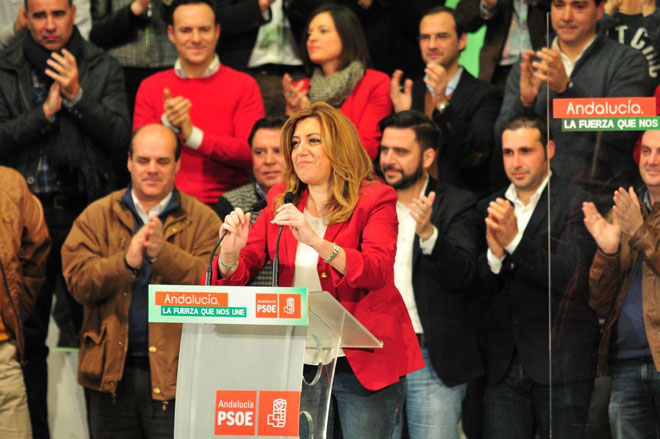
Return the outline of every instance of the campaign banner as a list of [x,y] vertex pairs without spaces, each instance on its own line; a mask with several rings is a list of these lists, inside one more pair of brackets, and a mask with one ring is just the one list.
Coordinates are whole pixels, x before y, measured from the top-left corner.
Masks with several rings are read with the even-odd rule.
[[578,119],[562,119],[562,131],[640,131],[654,129],[660,129],[660,117],[653,117],[629,118],[600,118]]
[[170,323],[197,323],[304,326],[308,326],[308,304],[306,288],[278,287],[240,287],[161,285],[149,285],[149,322]]
[[561,119],[562,132],[596,131],[640,131],[652,129],[660,129],[660,119],[656,114],[656,101],[654,97],[620,97],[616,98],[559,98],[553,99],[553,119]]
[[238,436],[265,437],[269,436],[298,438],[299,428],[300,392],[296,391],[237,390],[216,390],[214,417],[214,435],[220,437],[234,437]]
[[558,119],[612,118],[627,118],[650,117],[656,116],[656,102],[655,97],[619,97],[617,98],[557,98],[553,99],[553,118]]

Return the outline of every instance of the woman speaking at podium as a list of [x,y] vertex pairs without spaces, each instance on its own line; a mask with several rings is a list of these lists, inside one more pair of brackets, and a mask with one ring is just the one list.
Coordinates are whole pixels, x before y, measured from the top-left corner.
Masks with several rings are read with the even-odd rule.
[[394,285],[393,275],[397,230],[396,191],[375,179],[372,164],[351,122],[337,110],[321,101],[291,116],[282,129],[281,144],[285,162],[282,185],[273,188],[268,194],[268,205],[250,229],[248,215],[237,209],[226,217],[220,232],[227,231],[220,253],[213,265],[213,284],[245,285],[263,266],[268,257],[273,261],[278,232],[281,226],[279,286],[307,287],[309,291],[327,290],[384,344],[382,349],[344,349],[345,357],[338,358],[332,394],[336,402],[344,439],[391,438],[398,411],[402,408],[405,389],[405,375],[424,366],[420,350],[402,298]]

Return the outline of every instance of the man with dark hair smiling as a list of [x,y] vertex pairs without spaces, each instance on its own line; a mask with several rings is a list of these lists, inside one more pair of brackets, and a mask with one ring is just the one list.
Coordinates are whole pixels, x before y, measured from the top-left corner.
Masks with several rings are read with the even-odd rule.
[[[579,217],[579,208],[569,195],[568,186],[553,172],[549,172],[549,162],[555,155],[554,141],[546,141],[545,121],[536,115],[522,115],[505,124],[502,136],[504,168],[511,185],[479,203],[479,209],[485,216],[485,238],[487,249],[478,260],[483,293],[487,299],[486,322],[487,383],[484,398],[484,437],[490,439],[532,439],[539,433],[541,438],[584,439],[585,429],[595,374],[595,358],[599,331],[595,315],[587,306],[587,267],[593,252],[591,241],[582,239],[587,233]],[[552,332],[547,328],[552,321]]]
[[62,248],[64,278],[73,296],[85,308],[77,381],[87,389],[89,427],[92,438],[173,438],[174,406],[181,325],[148,323],[148,284],[197,284],[203,275],[221,223],[210,208],[176,189],[173,179],[180,166],[180,145],[176,136],[171,130],[159,124],[149,124],[134,132],[127,163],[132,179],[128,189],[117,191],[91,204],[76,220]]
[[501,105],[502,94],[495,86],[474,77],[459,64],[460,53],[465,47],[468,36],[457,21],[455,10],[442,6],[436,6],[426,12],[419,23],[419,47],[422,58],[426,65],[425,76],[414,81],[407,79],[401,89],[401,82],[404,72],[397,70],[392,77],[390,94],[395,112],[412,109],[422,112],[432,119],[442,131],[443,147],[437,154],[437,169],[431,167],[429,171],[441,181],[469,190],[479,198],[489,194],[487,161],[493,145],[492,129]]
[[174,68],[152,75],[143,81],[137,93],[134,117],[134,129],[149,123],[162,123],[179,134],[184,144],[181,161],[181,171],[177,177],[177,187],[212,207],[223,193],[249,182],[247,172],[251,164],[251,154],[247,139],[251,129],[255,122],[264,115],[263,101],[256,81],[248,75],[221,64],[215,50],[220,34],[220,28],[212,0],[176,0],[171,4],[172,15],[168,30],[169,39],[175,45],[178,55]]
[[[380,170],[388,184],[396,190],[399,226],[394,271],[394,282],[404,299],[422,350],[426,367],[408,375],[406,385],[406,415],[410,439],[457,439],[462,402],[468,382],[484,373],[474,330],[468,326],[466,293],[476,275],[476,257],[478,249],[478,228],[474,198],[470,193],[430,178],[427,170],[434,164],[435,152],[442,140],[439,129],[430,119],[419,112],[412,110],[391,115],[381,121],[380,128],[383,133],[379,157]],[[402,425],[400,421],[394,433],[394,439],[401,437]]]

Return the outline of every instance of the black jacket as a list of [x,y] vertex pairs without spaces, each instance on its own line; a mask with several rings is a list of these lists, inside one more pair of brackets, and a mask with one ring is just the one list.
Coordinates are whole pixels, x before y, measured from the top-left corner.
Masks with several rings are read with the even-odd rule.
[[71,159],[67,172],[77,173],[78,195],[90,202],[112,190],[116,186],[116,169],[125,168],[130,129],[122,71],[117,61],[86,41],[82,42],[84,55],[77,61],[80,85],[83,91],[81,100],[70,109],[63,104],[61,110],[55,115],[56,121],[52,124],[45,118],[42,107],[34,102],[30,70],[23,53],[22,39],[19,39],[0,55],[0,164],[14,168],[21,172],[30,184],[36,177],[40,145],[46,139],[57,148],[69,148]]
[[[218,43],[216,50],[220,57],[222,63],[239,70],[246,70],[253,50],[256,43],[259,27],[267,22],[264,18],[258,5],[258,0],[218,0],[217,12],[221,27],[221,37]],[[310,14],[320,3],[313,0],[292,0],[284,2],[283,12],[289,20],[295,41],[299,43],[306,22]]]
[[[545,385],[550,384],[548,342],[548,302],[550,293],[552,325],[552,382],[556,384],[592,379],[595,375],[599,330],[595,314],[588,306],[588,271],[595,247],[583,224],[578,196],[569,195],[569,187],[554,174],[550,181],[551,218],[548,225],[548,187],[544,190],[525,230],[521,241],[513,253],[505,256],[500,273],[495,275],[488,265],[485,248],[479,259],[479,272],[485,297],[488,301],[486,316],[487,338],[487,375],[489,383],[496,383],[504,376],[516,349],[523,367],[533,381]],[[485,218],[488,203],[498,197],[504,198],[505,189],[479,203],[479,210]],[[548,284],[548,228],[550,232],[551,293]]]
[[483,374],[483,366],[474,329],[469,319],[468,300],[466,296],[476,276],[476,257],[478,250],[478,235],[479,231],[474,197],[469,193],[430,179],[425,195],[435,190],[436,195],[432,212],[431,221],[438,231],[438,236],[431,255],[425,255],[420,251],[419,237],[415,237],[413,248],[413,289],[418,312],[422,325],[432,367],[445,385],[452,386],[470,381]]
[[[490,83],[477,79],[464,69],[449,104],[442,113],[434,109],[433,119],[442,131],[442,150],[438,158],[438,175],[440,180],[471,191],[478,199],[488,195],[488,171],[487,160],[491,153],[494,144],[492,131],[502,103],[502,92]],[[424,113],[426,85],[421,78],[414,82],[412,94],[412,108]],[[481,155],[480,164],[467,167],[463,162],[474,153]]]

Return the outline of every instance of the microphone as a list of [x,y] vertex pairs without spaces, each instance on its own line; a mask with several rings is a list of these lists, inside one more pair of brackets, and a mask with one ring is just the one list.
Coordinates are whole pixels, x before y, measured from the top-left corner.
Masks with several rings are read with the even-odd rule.
[[[279,267],[279,247],[283,226],[280,226],[277,236],[276,243],[275,251],[272,264],[273,268],[271,286],[276,288],[278,283]],[[284,198],[284,204],[292,203],[294,199],[294,193],[289,191],[285,193]]]
[[[225,229],[219,238],[212,251],[210,256],[205,279],[205,286],[210,286],[212,275],[212,263],[216,252],[218,248],[224,239],[227,234],[227,230]],[[265,200],[259,200],[243,212],[248,213],[261,210],[266,207],[267,203]]]

